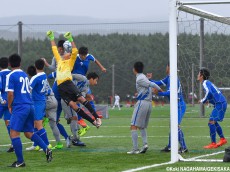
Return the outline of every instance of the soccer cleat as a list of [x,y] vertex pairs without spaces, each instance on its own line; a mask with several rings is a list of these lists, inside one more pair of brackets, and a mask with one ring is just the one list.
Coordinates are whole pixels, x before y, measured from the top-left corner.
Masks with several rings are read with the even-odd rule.
[[[50,143],[47,147],[48,149],[52,149],[52,145]],[[43,151],[43,149],[38,150],[41,151]]]
[[73,141],[72,139],[72,144],[75,146],[86,146],[84,142],[82,142],[78,139],[74,139]]
[[132,150],[128,152],[126,153],[128,154],[140,154],[140,151],[138,150]]
[[9,153],[14,152],[14,148],[12,146],[6,151]]
[[203,147],[205,149],[213,149],[218,147],[216,143],[214,142],[210,143],[210,144]]
[[227,139],[223,138],[220,138],[220,141],[216,144],[218,147],[222,146],[227,143]]
[[179,154],[186,153],[188,152],[188,149],[186,148],[182,148],[180,147],[178,151]]
[[17,167],[25,167],[26,166],[24,162],[20,163],[16,161],[14,163],[7,167],[19,168]]
[[39,151],[40,149],[40,147],[39,146],[35,146],[31,145],[33,146],[26,148],[26,151],[33,151],[31,150]]
[[85,119],[80,119],[77,123],[83,127],[83,128],[87,127],[87,125],[84,120]]
[[84,136],[86,134],[90,127],[88,126],[84,128],[83,128],[78,131],[78,135],[80,136]]
[[63,148],[63,144],[61,143],[57,143],[57,145],[51,148],[52,150],[57,149],[62,149]]
[[99,128],[102,124],[102,122],[100,118],[97,118],[96,121],[96,127]]
[[50,149],[46,149],[46,158],[48,163],[52,161],[52,150]]
[[162,152],[170,152],[171,151],[171,147],[170,149],[167,145],[165,148],[160,150]]
[[69,148],[71,147],[71,137],[69,135],[66,140],[66,147]]
[[147,149],[148,151],[148,146],[149,145],[145,144],[140,151],[140,153],[146,153]]

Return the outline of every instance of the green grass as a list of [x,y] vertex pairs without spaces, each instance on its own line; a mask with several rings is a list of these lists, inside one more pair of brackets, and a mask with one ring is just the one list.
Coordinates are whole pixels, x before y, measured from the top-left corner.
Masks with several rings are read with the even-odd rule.
[[[129,128],[133,108],[123,108],[121,111],[117,110],[109,110],[110,118],[103,121],[103,125],[99,130],[92,126],[86,136],[85,136],[80,139],[88,145],[83,148],[77,147],[65,148],[61,150],[53,150],[53,161],[50,163],[46,163],[44,152],[29,152],[23,151],[26,164],[26,168],[20,169],[14,169],[14,171],[63,171],[76,171],[87,172],[96,171],[100,172],[107,171],[119,171],[155,164],[166,162],[170,161],[170,153],[160,153],[160,150],[168,143],[169,119],[169,106],[167,105],[164,107],[155,107],[153,109],[148,129],[148,135],[149,149],[146,154],[138,155],[128,155],[125,153],[132,148],[132,145]],[[199,107],[192,107],[188,106],[186,115],[182,123],[182,129],[183,129],[189,151],[184,157],[188,158],[196,156],[224,150],[226,146],[213,150],[204,150],[202,147],[210,142],[208,125],[207,127],[208,118],[200,118],[198,111]],[[15,153],[5,153],[9,146],[2,146],[9,143],[9,141],[3,121],[1,119],[0,124],[0,146],[0,172],[11,170],[5,166],[12,163],[15,159]],[[179,162],[175,164],[158,167],[143,171],[166,171],[166,167],[191,167],[195,166],[202,167],[208,167],[212,166],[216,167],[221,166],[227,167],[230,165],[226,163],[209,163],[187,162]],[[221,123],[226,137],[229,138],[230,134],[229,125],[230,121],[228,109],[224,122]],[[223,154],[210,157],[210,159],[223,159]],[[69,133],[71,133],[64,119],[60,119],[64,125]],[[47,127],[49,139],[53,140],[53,137],[48,127]],[[22,134],[22,142],[31,142],[27,140]],[[212,108],[206,108],[206,115],[210,112]],[[23,149],[29,146],[32,144],[24,144]],[[139,145],[141,145],[141,139],[139,139]],[[96,137],[89,137],[91,136],[98,136]]]

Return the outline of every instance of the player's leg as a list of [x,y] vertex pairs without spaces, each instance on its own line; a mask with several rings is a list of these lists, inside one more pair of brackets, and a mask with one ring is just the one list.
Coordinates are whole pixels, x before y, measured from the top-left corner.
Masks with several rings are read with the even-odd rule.
[[37,133],[33,133],[33,127],[34,125],[32,121],[34,120],[35,112],[34,107],[32,105],[28,105],[29,107],[29,113],[27,118],[23,127],[24,127],[23,130],[26,137],[37,144],[40,148],[41,147],[44,152],[45,152],[46,156],[47,162],[50,162],[52,159],[52,153],[51,149],[48,148],[48,146],[41,138]]
[[36,101],[34,104],[35,113],[34,118],[34,124],[36,129],[37,127],[37,133],[42,139],[45,143],[46,145],[50,145],[48,138],[47,133],[44,127],[43,126],[42,121],[43,123],[43,118],[45,115],[46,102],[44,101]]
[[59,122],[62,110],[61,101],[61,97],[58,91],[58,88],[56,80],[53,85],[52,89],[54,93],[54,95],[58,103],[57,112],[57,126],[61,135],[64,137],[67,143],[70,142],[69,139],[69,137],[63,125],[60,123]]
[[186,106],[185,102],[178,102],[178,140],[180,145],[179,152],[179,153],[183,153],[188,152],[188,151],[185,140],[184,134],[181,128],[180,129],[180,125],[181,123],[186,110]]
[[[5,125],[7,129],[8,135],[9,133],[9,139],[10,137],[10,123],[11,113],[9,111],[7,106],[0,106],[0,112],[1,116],[0,114],[1,117],[4,113],[4,117]],[[14,152],[14,149],[12,143],[11,144],[11,145],[9,149],[6,151],[9,153]]]
[[131,121],[131,125],[130,130],[131,128],[131,134],[133,146],[133,149],[130,151],[126,153],[129,154],[139,154],[138,143],[138,134],[137,129],[138,131],[138,126],[140,126],[141,120],[141,113],[139,113],[140,110],[142,105],[142,101],[138,101],[135,106]]
[[140,128],[141,136],[143,144],[143,146],[141,150],[140,149],[140,153],[145,153],[147,151],[148,147],[147,135],[147,131],[146,130],[148,126],[149,120],[151,114],[152,108],[152,102],[145,101],[145,103],[143,103],[143,106],[141,114],[143,114],[142,117],[146,119],[142,121],[144,122],[142,127]]
[[214,108],[211,114],[210,115],[209,122],[208,124],[210,133],[211,143],[208,145],[204,146],[205,149],[211,149],[216,148],[218,147],[216,143],[216,128],[215,124],[216,120],[218,117],[218,109],[214,107]]
[[84,146],[86,145],[82,142],[81,142],[79,137],[78,136],[78,126],[77,122],[78,120],[76,112],[62,100],[62,105],[65,116],[65,117],[67,120],[67,124],[70,124],[70,128],[73,135],[72,144],[75,146]]
[[60,139],[60,133],[58,128],[57,125],[56,121],[57,117],[56,111],[57,109],[57,103],[58,105],[56,98],[53,96],[49,96],[47,97],[46,106],[46,116],[49,120],[49,124],[52,131],[54,137],[56,141],[56,146],[54,146],[54,149],[59,149],[63,148],[63,145]]
[[218,122],[219,120],[220,122],[223,121],[227,107],[227,103],[221,103],[217,105],[216,106],[217,110],[218,108],[218,118],[217,118],[215,123],[217,134],[219,135],[220,139],[220,140],[217,144],[218,147],[223,145],[227,143],[227,139],[224,136],[222,128]]

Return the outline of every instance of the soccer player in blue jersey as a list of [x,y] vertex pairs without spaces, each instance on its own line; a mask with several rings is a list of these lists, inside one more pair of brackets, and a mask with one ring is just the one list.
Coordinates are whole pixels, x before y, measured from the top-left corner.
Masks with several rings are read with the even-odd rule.
[[[56,141],[57,145],[51,148],[54,149],[59,149],[63,148],[63,144],[61,142],[60,137],[60,133],[56,123],[57,115],[56,113],[57,109],[57,101],[51,88],[48,82],[47,83],[45,88],[46,104],[46,115],[43,119],[43,127],[45,127],[46,123],[49,123],[51,129]],[[36,69],[36,67],[32,65],[27,68],[27,72],[30,78],[36,75],[37,73],[37,69],[38,68],[40,68],[40,71],[43,71],[44,67],[44,61],[40,59],[40,60],[35,61],[41,65],[37,65],[37,67]],[[25,149],[28,150],[39,150],[40,148],[34,144],[30,147]],[[41,67],[38,67],[39,66]]]
[[[183,153],[188,152],[188,150],[185,141],[183,132],[180,126],[181,123],[186,110],[186,104],[183,97],[182,89],[181,84],[179,78],[178,80],[178,117],[178,140],[180,144],[179,153]],[[159,81],[157,81],[151,80],[159,86],[166,86],[167,90],[164,92],[154,92],[159,96],[166,96],[170,101],[170,68],[169,63],[166,68],[166,72],[167,76],[163,79]],[[164,152],[170,152],[171,150],[171,143],[170,132],[169,134],[169,139],[168,144],[165,148],[160,151]]]
[[[225,97],[222,93],[212,82],[208,80],[210,76],[210,73],[208,69],[204,68],[201,68],[199,72],[197,78],[197,80],[201,82],[203,86],[205,94],[204,98],[199,101],[200,103],[204,103],[203,104],[208,102],[214,106],[214,108],[210,115],[209,121],[208,125],[210,130],[211,143],[208,145],[203,147],[206,149],[211,149],[216,148],[223,145],[227,143],[226,137],[225,139],[221,126],[218,122],[222,122],[224,118],[227,107],[227,102]],[[216,141],[216,132],[219,135],[220,139],[220,140],[217,144]]]
[[42,123],[45,116],[46,104],[46,91],[49,86],[46,75],[43,70],[44,66],[44,61],[41,59],[35,61],[36,72],[37,74],[33,76],[30,80],[30,87],[32,91],[32,99],[34,104],[35,114],[34,119],[34,123],[36,130],[36,132],[42,139],[49,148],[51,148],[51,146],[49,142],[45,128],[43,128],[43,124]]
[[[88,73],[89,64],[90,66],[90,61],[95,62],[99,68],[100,68],[102,72],[106,72],[106,68],[101,64],[99,60],[94,57],[93,55],[88,53],[88,48],[86,47],[80,47],[79,49],[79,53],[75,62],[72,72],[72,74],[80,74],[84,76],[86,76],[87,71]],[[78,117],[78,123],[83,126],[83,129],[79,130],[79,133],[86,133],[89,127],[88,126],[84,126],[85,123],[83,119],[79,116]],[[91,100],[90,99],[90,103],[92,107],[93,107],[96,111],[94,102]],[[92,93],[90,89],[90,87],[87,93],[89,96],[89,98]]]
[[52,160],[52,152],[43,141],[36,133],[33,133],[34,129],[34,108],[30,93],[30,89],[29,80],[26,73],[20,69],[21,62],[21,58],[18,54],[14,54],[9,57],[9,63],[13,71],[7,75],[6,84],[6,90],[8,94],[7,98],[9,111],[11,112],[10,127],[10,135],[17,159],[13,164],[8,167],[25,167],[25,164],[22,151],[22,143],[20,137],[20,132],[24,132],[25,136],[30,139],[41,147],[46,154],[47,163]]
[[[0,69],[1,67],[0,76],[0,118],[4,117],[5,124],[9,135],[10,135],[10,126],[9,124],[11,115],[8,109],[7,96],[7,92],[5,90],[6,80],[6,76],[11,72],[8,68],[8,59],[7,57],[3,57],[1,58],[0,59]],[[14,150],[13,146],[11,145],[7,152],[13,152]]]

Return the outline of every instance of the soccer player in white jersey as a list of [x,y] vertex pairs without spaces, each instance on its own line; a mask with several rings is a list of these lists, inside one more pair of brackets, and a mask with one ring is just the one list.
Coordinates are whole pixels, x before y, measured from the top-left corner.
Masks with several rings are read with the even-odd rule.
[[50,162],[52,159],[52,152],[43,141],[36,133],[33,133],[34,129],[34,108],[30,93],[29,84],[29,80],[25,72],[20,69],[21,62],[21,58],[18,54],[14,54],[9,57],[9,63],[13,71],[7,75],[6,84],[6,90],[8,94],[7,96],[8,104],[8,108],[12,115],[10,121],[10,135],[17,159],[13,164],[8,167],[18,168],[19,167],[25,167],[25,164],[23,156],[22,147],[22,143],[20,137],[20,132],[24,132],[25,136],[30,139],[41,147],[46,154],[47,162]]
[[111,108],[113,109],[117,106],[119,110],[121,110],[120,105],[120,96],[117,94],[115,94],[115,99],[114,106]]
[[[127,152],[127,154],[135,154],[144,153],[148,150],[147,134],[146,130],[148,125],[149,119],[152,109],[152,88],[156,88],[157,90],[162,91],[160,87],[154,83],[149,81],[148,79],[143,73],[144,66],[142,62],[136,62],[134,65],[133,71],[136,76],[136,83],[137,95],[136,99],[138,100],[136,104],[135,105],[134,111],[132,116],[131,125],[130,130],[131,128],[131,134],[132,138],[133,148],[131,151]],[[138,134],[137,130],[139,129],[140,130],[143,144],[143,146],[141,150],[138,149]]]

